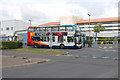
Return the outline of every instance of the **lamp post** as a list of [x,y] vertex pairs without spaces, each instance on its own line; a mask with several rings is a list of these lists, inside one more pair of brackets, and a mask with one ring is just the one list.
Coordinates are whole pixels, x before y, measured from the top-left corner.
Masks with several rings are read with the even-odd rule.
[[92,15],[88,14],[89,18],[89,48],[90,46],[90,16]]
[[31,27],[31,24],[32,20],[29,20],[30,24]]

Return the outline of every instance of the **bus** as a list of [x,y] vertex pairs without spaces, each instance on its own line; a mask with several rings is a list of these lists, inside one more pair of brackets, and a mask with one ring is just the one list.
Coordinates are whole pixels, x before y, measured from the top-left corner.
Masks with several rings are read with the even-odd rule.
[[82,35],[80,27],[77,25],[61,25],[57,26],[36,26],[38,27],[33,26],[29,26],[27,32],[27,45],[30,46],[34,46],[34,48],[42,47],[46,47],[51,48],[49,47],[56,48],[63,48],[61,49],[66,48],[82,48]]

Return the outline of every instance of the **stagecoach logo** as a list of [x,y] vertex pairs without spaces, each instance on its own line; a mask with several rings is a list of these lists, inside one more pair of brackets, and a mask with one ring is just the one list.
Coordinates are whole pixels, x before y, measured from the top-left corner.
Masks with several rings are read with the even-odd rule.
[[18,39],[19,41],[23,40],[23,35],[18,35]]
[[31,37],[33,34],[34,33],[30,33]]
[[73,32],[68,32],[68,36],[71,35],[73,35]]

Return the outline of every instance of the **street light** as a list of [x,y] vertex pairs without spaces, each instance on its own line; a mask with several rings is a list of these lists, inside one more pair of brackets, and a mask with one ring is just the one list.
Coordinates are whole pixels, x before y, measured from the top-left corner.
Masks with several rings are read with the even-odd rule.
[[90,46],[90,16],[92,15],[88,14],[89,18],[89,48]]
[[30,24],[31,27],[31,24],[32,20],[29,20]]

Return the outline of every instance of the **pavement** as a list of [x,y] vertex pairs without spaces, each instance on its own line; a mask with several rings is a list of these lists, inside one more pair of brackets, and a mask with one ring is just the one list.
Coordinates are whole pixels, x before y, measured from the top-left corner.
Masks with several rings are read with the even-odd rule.
[[[7,56],[17,56],[21,57],[25,56],[33,58],[41,58],[46,59],[50,59],[52,60],[46,63],[40,64],[36,64],[28,66],[24,66],[11,68],[7,69],[3,69],[2,74],[3,72],[3,78],[117,78],[118,76],[118,49],[116,48],[109,49],[109,48],[104,49],[98,48],[84,48],[80,49],[54,49],[60,51],[68,52],[68,54],[66,55],[58,55],[40,54],[29,53],[17,52],[9,52],[5,51],[1,54]],[[29,47],[25,46],[27,47],[25,48],[29,48]],[[41,48],[36,48],[39,49]]]
[[37,64],[49,61],[51,60],[49,59],[35,58],[19,57],[17,56],[9,56],[3,55],[2,58],[2,66],[0,68],[9,68],[14,67],[25,66],[30,65]]

